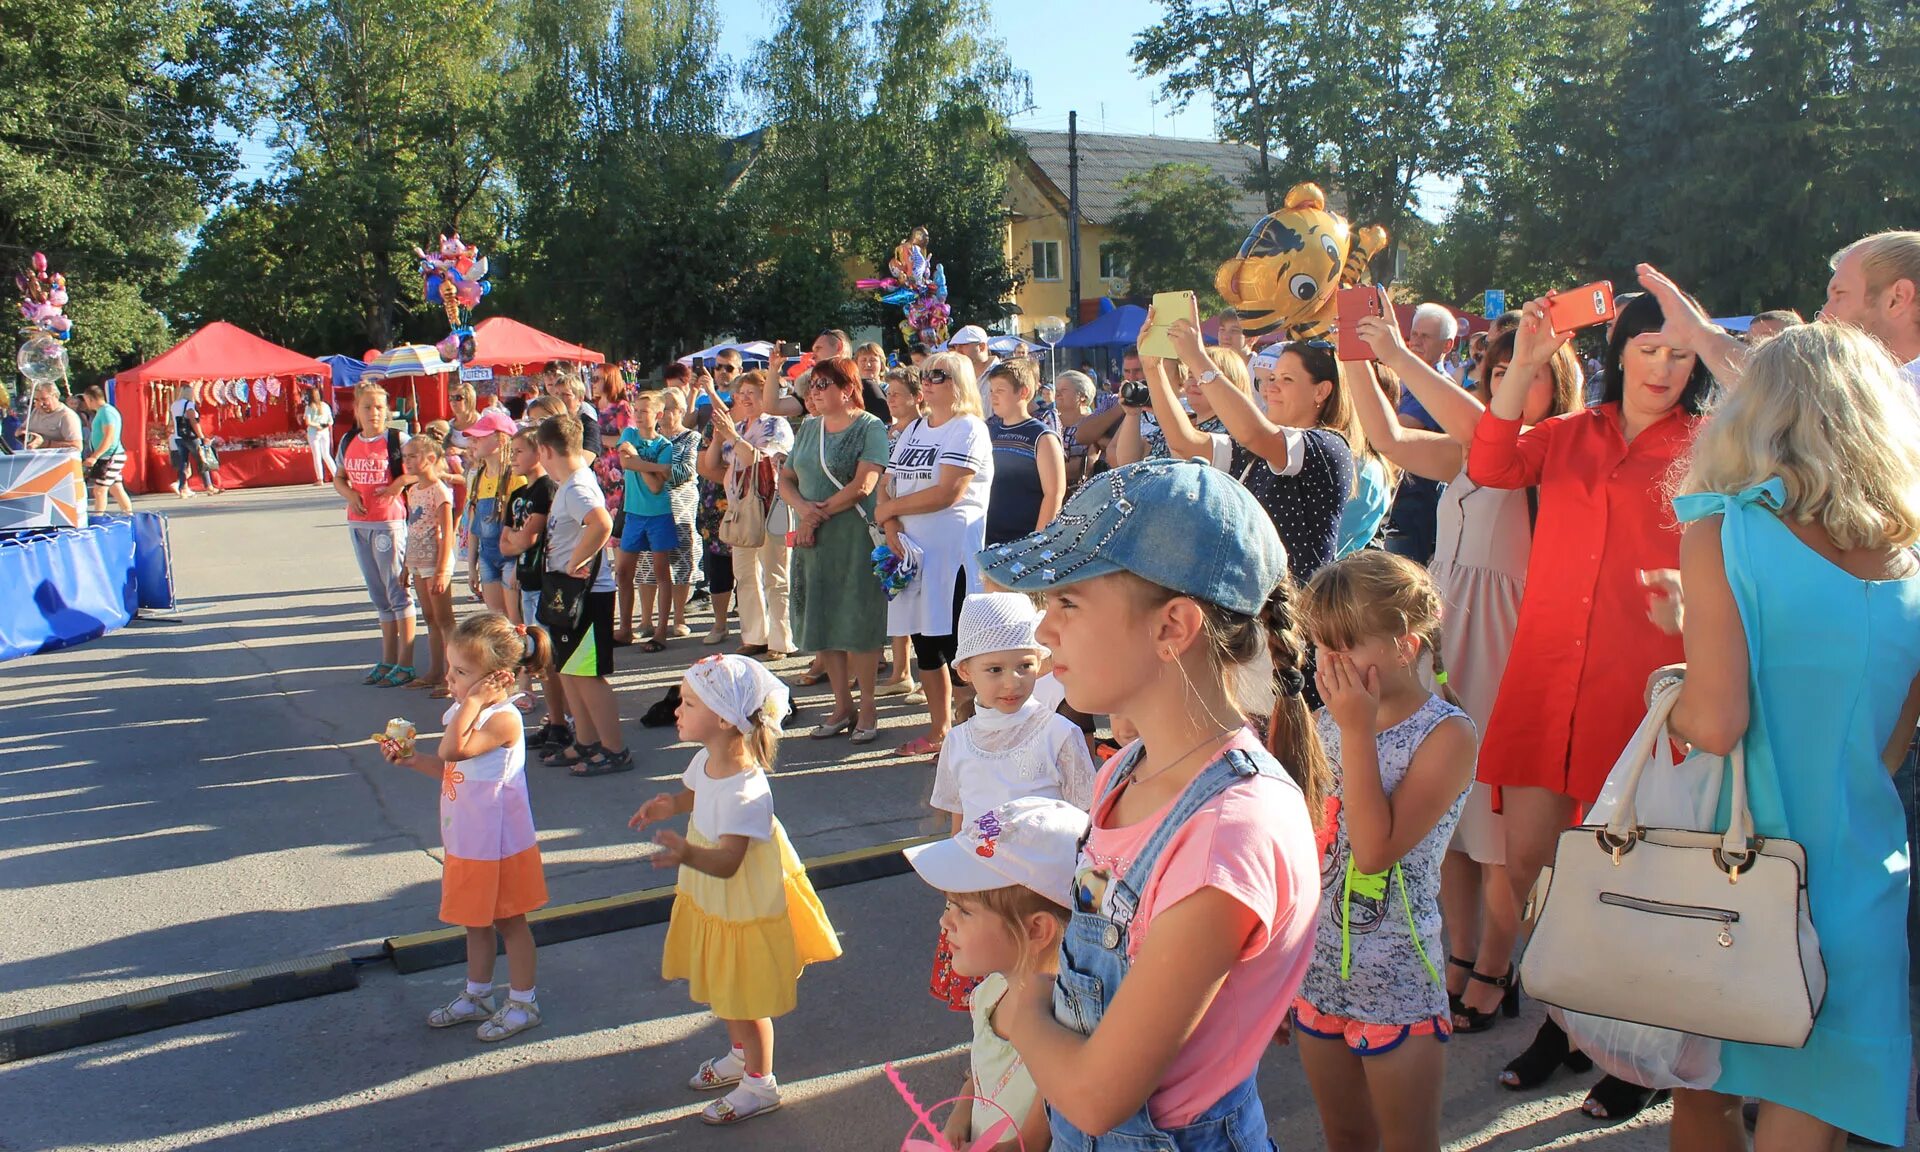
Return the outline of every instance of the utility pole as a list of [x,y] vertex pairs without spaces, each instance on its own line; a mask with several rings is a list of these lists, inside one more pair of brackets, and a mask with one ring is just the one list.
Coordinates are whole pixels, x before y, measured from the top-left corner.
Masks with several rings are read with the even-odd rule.
[[1069,171],[1068,208],[1068,244],[1069,306],[1068,327],[1076,330],[1080,322],[1081,302],[1081,265],[1079,187],[1078,181],[1079,161],[1077,131],[1077,111],[1070,111],[1068,130]]

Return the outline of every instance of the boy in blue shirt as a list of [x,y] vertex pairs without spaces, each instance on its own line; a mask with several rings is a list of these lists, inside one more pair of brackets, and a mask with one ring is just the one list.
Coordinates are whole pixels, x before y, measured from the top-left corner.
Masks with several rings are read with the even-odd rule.
[[[615,576],[620,626],[615,630],[615,644],[633,644],[634,579],[640,552],[652,552],[653,571],[670,575],[673,555],[680,545],[679,530],[672,513],[668,484],[673,453],[672,441],[657,435],[661,406],[658,392],[638,392],[633,405],[633,423],[621,433],[616,449],[624,475],[623,518]],[[643,651],[664,651],[671,594],[659,597],[660,608]]]

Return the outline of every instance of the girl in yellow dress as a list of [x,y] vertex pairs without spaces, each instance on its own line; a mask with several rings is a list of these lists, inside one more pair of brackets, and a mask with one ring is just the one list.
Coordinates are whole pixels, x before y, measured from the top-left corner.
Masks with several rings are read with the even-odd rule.
[[725,1056],[704,1062],[688,1083],[697,1092],[733,1088],[701,1112],[705,1123],[734,1124],[779,1107],[781,1098],[772,1070],[773,1019],[795,1009],[797,981],[805,965],[841,955],[835,933],[775,813],[768,780],[789,706],[788,688],[759,662],[735,655],[710,656],[688,669],[676,721],[680,738],[703,745],[683,775],[684,791],[656,795],[629,822],[634,829],[690,812],[686,837],[666,829],[655,834],[655,867],[679,866],[676,896],[664,951],[663,979],[688,979],[691,996],[725,1022],[732,1048]]

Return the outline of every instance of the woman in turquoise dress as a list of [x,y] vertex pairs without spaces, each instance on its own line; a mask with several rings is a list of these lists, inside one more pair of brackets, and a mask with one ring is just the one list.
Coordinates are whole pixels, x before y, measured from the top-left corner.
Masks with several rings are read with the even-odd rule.
[[[1754,353],[1739,384],[1700,435],[1673,507],[1686,528],[1677,588],[1667,573],[1653,575],[1656,620],[1684,632],[1687,678],[1672,714],[1673,728],[1697,747],[1719,755],[1744,744],[1751,810],[1758,835],[1792,839],[1806,850],[1810,907],[1827,974],[1827,993],[1806,1046],[1796,1049],[1723,1042],[1714,1092],[1677,1091],[1670,1147],[1688,1152],[1745,1152],[1740,1097],[1760,1099],[1756,1152],[1840,1149],[1850,1132],[1895,1146],[1904,1145],[1911,1071],[1905,923],[1909,877],[1906,826],[1891,776],[1913,734],[1919,709],[1911,703],[1920,656],[1920,404],[1883,347],[1851,328],[1820,323],[1790,329]],[[1730,777],[1723,789],[1718,828],[1728,825]]]
[[[877,483],[888,462],[886,424],[860,408],[862,385],[851,360],[841,356],[815,364],[807,380],[814,416],[801,424],[780,475],[780,492],[795,520],[790,605],[798,647],[818,653],[835,694],[835,711],[812,735],[819,740],[846,732],[855,744],[868,744],[878,737],[875,691],[879,652],[887,643],[886,597],[872,572],[874,543],[869,532]],[[857,710],[851,689],[855,682],[862,688]]]

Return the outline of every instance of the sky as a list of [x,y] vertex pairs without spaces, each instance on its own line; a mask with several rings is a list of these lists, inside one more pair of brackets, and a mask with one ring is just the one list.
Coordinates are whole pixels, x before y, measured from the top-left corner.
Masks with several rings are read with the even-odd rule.
[[[1157,0],[989,0],[997,35],[1007,43],[1013,63],[1031,77],[1033,108],[1011,122],[1017,128],[1065,131],[1070,110],[1079,112],[1081,131],[1212,138],[1214,125],[1211,100],[1198,96],[1183,111],[1175,112],[1170,103],[1159,97],[1159,83],[1136,75],[1130,55],[1133,36],[1159,18],[1162,6]],[[770,25],[766,0],[717,0],[721,21],[721,51],[738,62],[746,59]]]

